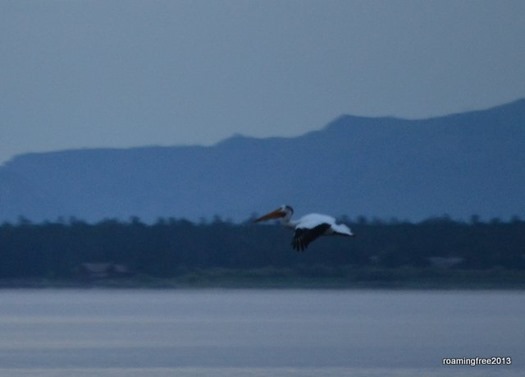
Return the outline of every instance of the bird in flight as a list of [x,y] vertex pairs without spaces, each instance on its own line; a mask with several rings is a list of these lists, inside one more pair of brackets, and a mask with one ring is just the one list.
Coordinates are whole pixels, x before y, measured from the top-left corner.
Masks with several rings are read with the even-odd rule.
[[274,219],[279,220],[283,226],[295,229],[291,245],[295,251],[304,251],[310,243],[319,237],[325,235],[337,235],[351,237],[355,236],[349,227],[343,224],[337,224],[335,219],[330,216],[314,213],[306,215],[297,220],[292,220],[291,218],[294,212],[293,208],[288,205],[282,205],[281,207],[254,220],[254,222],[259,222]]

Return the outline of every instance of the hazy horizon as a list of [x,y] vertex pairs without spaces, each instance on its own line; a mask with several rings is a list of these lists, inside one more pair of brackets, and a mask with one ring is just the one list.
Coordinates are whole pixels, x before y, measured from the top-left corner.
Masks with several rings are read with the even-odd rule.
[[[198,146],[212,146],[223,142],[229,139],[237,137],[259,138],[260,139],[276,137],[291,138],[304,135],[315,131],[319,131],[325,128],[332,122],[344,116],[361,116],[367,118],[378,118],[392,117],[387,115],[367,116],[352,114],[340,114],[319,127],[311,130],[305,130],[304,132],[297,135],[280,135],[254,136],[238,132],[234,133],[212,143],[193,143],[171,144],[155,143],[138,145],[124,146],[110,146],[106,147],[102,146],[95,146],[68,147],[56,149],[28,151],[10,156],[4,160],[0,160],[0,167],[7,162],[18,156],[28,154],[33,154],[53,152],[61,152],[77,150],[106,149],[126,149],[139,148],[162,147]],[[394,118],[404,120],[424,120],[445,117],[451,115],[462,114],[457,112],[453,112],[447,114],[417,118],[391,116]],[[499,104],[482,109],[476,109],[466,110],[465,112],[472,112],[481,111],[524,100],[525,98],[518,98],[515,100]]]

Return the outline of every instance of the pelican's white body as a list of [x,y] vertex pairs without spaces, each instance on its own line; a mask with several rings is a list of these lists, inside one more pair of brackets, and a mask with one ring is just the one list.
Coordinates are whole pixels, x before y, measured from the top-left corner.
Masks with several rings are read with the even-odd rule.
[[335,218],[326,215],[314,213],[306,215],[297,220],[291,220],[294,211],[289,205],[284,205],[279,208],[255,220],[257,222],[273,219],[277,219],[285,226],[295,229],[292,245],[295,250],[302,251],[314,240],[320,236],[325,235],[329,235],[354,236],[349,227],[343,224],[337,224]]
[[343,224],[337,224],[335,218],[327,215],[314,213],[303,216],[299,219],[295,221],[288,219],[287,222],[284,218],[283,221],[284,225],[292,226],[294,228],[308,229],[312,229],[319,225],[324,224],[329,224],[331,228],[328,228],[324,234],[326,235],[335,234],[339,234],[351,236],[355,235],[351,232],[350,228]]

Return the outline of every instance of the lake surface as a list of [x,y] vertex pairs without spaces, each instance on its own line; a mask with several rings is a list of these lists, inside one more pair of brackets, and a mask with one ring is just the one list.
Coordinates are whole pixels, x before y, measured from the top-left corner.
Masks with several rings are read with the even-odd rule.
[[[467,291],[283,290],[44,290],[0,290],[0,376],[39,376],[43,377],[98,376],[128,377],[139,376],[368,376],[525,376],[525,291]],[[468,358],[493,356],[512,357],[512,366],[443,366],[443,357]]]

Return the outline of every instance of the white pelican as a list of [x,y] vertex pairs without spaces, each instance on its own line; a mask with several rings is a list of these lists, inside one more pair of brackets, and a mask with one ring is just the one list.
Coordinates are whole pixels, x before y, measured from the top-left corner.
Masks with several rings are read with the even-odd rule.
[[306,215],[297,220],[290,220],[294,212],[292,207],[288,205],[284,205],[279,208],[254,220],[254,222],[258,222],[273,219],[278,219],[282,225],[296,229],[291,244],[296,251],[304,251],[311,242],[323,235],[329,235],[354,236],[350,228],[343,224],[337,224],[335,219],[329,216],[315,213]]

